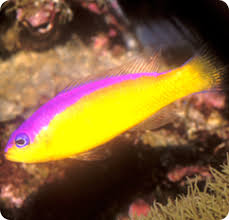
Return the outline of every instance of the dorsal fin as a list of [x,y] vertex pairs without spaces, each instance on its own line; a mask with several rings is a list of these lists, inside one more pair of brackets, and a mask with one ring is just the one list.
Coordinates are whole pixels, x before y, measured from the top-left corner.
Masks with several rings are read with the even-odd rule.
[[62,94],[71,90],[86,83],[88,83],[101,79],[128,74],[142,73],[146,72],[147,73],[154,72],[158,72],[159,69],[161,64],[160,53],[159,51],[152,56],[147,57],[144,55],[140,57],[134,58],[133,60],[129,61],[126,63],[117,67],[111,68],[109,69],[96,74],[91,75],[82,79],[79,79],[74,81],[67,86],[61,91],[57,95]]
[[113,76],[115,76],[127,74],[131,74],[147,72],[149,73],[152,72],[158,72],[159,68],[159,52],[152,56],[147,57],[143,55],[142,57],[135,58],[132,60],[120,66],[112,68],[107,72],[99,73],[102,75],[106,75],[106,77]]

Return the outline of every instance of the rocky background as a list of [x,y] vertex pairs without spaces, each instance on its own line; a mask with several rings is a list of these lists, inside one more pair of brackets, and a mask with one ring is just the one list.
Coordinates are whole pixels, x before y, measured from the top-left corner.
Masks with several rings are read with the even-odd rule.
[[[175,103],[177,116],[176,121],[156,130],[146,130],[139,133],[133,132],[127,132],[110,143],[112,154],[110,158],[100,161],[83,161],[75,159],[70,159],[42,164],[24,164],[5,161],[3,151],[9,136],[15,129],[41,105],[53,97],[67,85],[72,82],[111,67],[124,63],[134,57],[141,55],[144,45],[117,1],[45,0],[10,0],[2,6],[0,13],[0,159],[0,210],[7,219],[96,219],[133,219],[133,213],[148,215],[150,205],[155,201],[166,204],[168,198],[174,198],[178,195],[186,192],[187,176],[191,178],[198,174],[199,186],[203,188],[206,179],[213,177],[209,171],[210,166],[220,169],[220,165],[225,162],[227,152],[229,148],[229,128],[227,104],[227,99],[224,93],[211,92],[191,95]],[[173,63],[169,55],[165,59],[166,66],[160,68],[168,68],[186,59],[193,52],[189,50],[183,50],[179,46],[180,56],[175,56]]]

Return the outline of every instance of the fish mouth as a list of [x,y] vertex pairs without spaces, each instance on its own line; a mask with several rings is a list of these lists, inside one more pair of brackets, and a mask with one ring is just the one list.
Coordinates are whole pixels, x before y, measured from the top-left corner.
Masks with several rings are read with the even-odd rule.
[[4,157],[8,160],[12,160],[10,158],[12,157],[12,153],[10,149],[12,148],[12,145],[7,145],[4,150]]
[[21,157],[18,151],[14,151],[15,146],[11,145],[13,146],[8,146],[5,148],[5,152],[4,156],[7,160],[15,162],[23,162],[21,159]]
[[5,157],[8,161],[22,163],[33,163],[29,161],[27,161],[25,159],[25,157],[23,157],[15,153],[16,154],[12,153],[7,153],[9,152],[5,153]]
[[17,149],[16,147],[12,146],[12,148],[9,148],[7,152],[5,152],[4,156],[6,160],[13,162],[24,163],[34,163],[47,162],[46,160],[42,161],[44,160],[38,160],[30,155],[29,155],[24,151],[21,149]]
[[15,154],[8,152],[6,152],[5,155],[4,155],[7,160],[15,162],[20,162],[20,161],[16,159]]
[[4,150],[5,154],[6,152],[7,154],[11,147],[12,148],[13,147],[13,143],[10,143],[8,142]]

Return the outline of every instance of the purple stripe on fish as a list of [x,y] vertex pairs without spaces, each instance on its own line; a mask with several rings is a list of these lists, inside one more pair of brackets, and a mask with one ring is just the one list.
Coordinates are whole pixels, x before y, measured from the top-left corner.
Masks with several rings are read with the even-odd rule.
[[[32,142],[41,129],[48,125],[51,120],[58,114],[62,112],[67,108],[73,104],[75,104],[78,100],[87,95],[97,90],[128,80],[132,80],[136,79],[140,77],[149,76],[156,77],[160,75],[168,73],[167,71],[162,73],[144,73],[128,74],[116,76],[109,76],[109,77],[86,83],[87,84],[80,85],[68,91],[59,94],[48,102],[42,106],[30,117],[12,134],[7,146],[12,145],[15,138],[15,134],[18,129],[23,133],[27,133],[27,131],[30,131],[30,141]],[[37,118],[41,118],[38,124],[37,122]],[[9,147],[4,150],[7,151]]]

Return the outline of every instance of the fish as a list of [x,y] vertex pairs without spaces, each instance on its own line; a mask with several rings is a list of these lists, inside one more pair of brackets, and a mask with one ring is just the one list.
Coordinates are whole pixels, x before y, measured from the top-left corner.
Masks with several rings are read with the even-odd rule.
[[224,77],[225,71],[214,56],[205,51],[195,55],[179,67],[166,71],[158,71],[159,67],[158,55],[145,59],[136,59],[120,66],[113,68],[95,76],[93,79],[88,79],[83,82],[69,86],[39,108],[12,133],[4,150],[5,158],[10,161],[26,163],[39,163],[65,159],[79,156],[99,148],[121,134],[148,120],[175,101],[191,94],[211,89],[220,87]]

